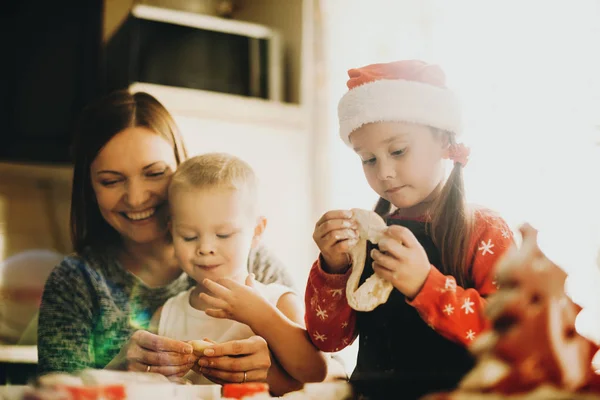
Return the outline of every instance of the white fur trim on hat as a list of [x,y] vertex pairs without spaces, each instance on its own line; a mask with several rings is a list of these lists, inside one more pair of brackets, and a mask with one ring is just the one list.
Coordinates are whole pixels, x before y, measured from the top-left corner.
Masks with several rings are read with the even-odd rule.
[[350,145],[349,137],[352,132],[367,123],[387,121],[409,122],[426,125],[453,132],[458,135],[462,128],[460,103],[454,93],[450,90],[419,82],[396,79],[397,80],[378,80],[358,86],[348,91],[341,99],[338,106],[338,112],[340,128],[340,135],[346,144]]

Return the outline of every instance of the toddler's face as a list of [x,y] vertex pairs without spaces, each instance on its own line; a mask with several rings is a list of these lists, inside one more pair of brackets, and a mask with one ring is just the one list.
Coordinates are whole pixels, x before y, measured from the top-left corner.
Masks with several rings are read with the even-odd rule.
[[206,278],[213,280],[221,278],[230,278],[242,282],[247,274],[247,259],[252,246],[257,243],[264,227],[261,223],[261,219],[252,212],[253,208],[248,202],[248,198],[243,191],[226,188],[209,188],[205,189],[189,188],[181,188],[170,198],[171,216],[171,228],[176,256],[182,269],[199,284]]

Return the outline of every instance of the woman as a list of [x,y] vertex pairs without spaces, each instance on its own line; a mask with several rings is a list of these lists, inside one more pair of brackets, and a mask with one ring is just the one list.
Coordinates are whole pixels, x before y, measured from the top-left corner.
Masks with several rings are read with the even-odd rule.
[[[170,377],[183,376],[197,361],[189,344],[151,334],[145,330],[154,312],[170,297],[189,288],[191,283],[176,262],[167,230],[167,187],[171,176],[177,167],[186,157],[186,151],[173,118],[157,100],[148,94],[119,91],[107,96],[85,110],[76,133],[73,150],[75,160],[71,209],[72,240],[76,255],[66,257],[53,271],[47,280],[40,309],[38,333],[39,374],[56,371],[72,372],[85,368],[100,368],[155,372]],[[242,382],[247,375],[265,379],[271,362],[267,345],[262,338],[256,336],[247,340],[218,344],[214,349],[212,369],[204,375],[216,382]],[[275,260],[262,248],[250,255],[249,269],[263,283],[278,282],[291,287],[291,280],[279,262]],[[261,373],[246,374],[251,369]]]

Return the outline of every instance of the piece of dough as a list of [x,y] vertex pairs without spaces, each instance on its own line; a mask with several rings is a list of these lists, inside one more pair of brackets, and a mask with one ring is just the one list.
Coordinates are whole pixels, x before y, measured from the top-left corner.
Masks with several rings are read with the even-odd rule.
[[371,276],[359,287],[360,279],[364,269],[367,253],[367,240],[376,245],[382,238],[387,226],[383,219],[376,212],[360,209],[352,209],[354,220],[358,223],[359,237],[357,244],[349,251],[352,258],[352,271],[347,283],[346,290],[346,295],[349,305],[354,309],[358,311],[371,311],[381,304],[386,302],[393,288],[392,284],[375,274]]
[[192,345],[194,352],[194,354],[198,356],[203,356],[204,354],[204,350],[215,344],[212,343],[204,340],[191,340],[187,342]]

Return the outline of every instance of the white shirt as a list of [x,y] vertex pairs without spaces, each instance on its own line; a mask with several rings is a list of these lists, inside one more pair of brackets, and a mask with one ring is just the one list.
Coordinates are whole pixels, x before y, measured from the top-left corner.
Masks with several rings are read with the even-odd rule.
[[[203,311],[193,308],[190,304],[190,297],[194,288],[194,286],[187,291],[181,293],[171,298],[164,304],[159,321],[158,334],[178,340],[185,341],[207,338],[219,343],[235,340],[246,339],[255,335],[249,326],[232,320],[215,318],[208,315]],[[276,306],[281,296],[287,293],[293,292],[290,288],[274,283],[266,285],[259,282],[254,282],[255,287],[262,296],[270,303]],[[214,384],[205,378],[191,371],[184,377],[196,384]]]

